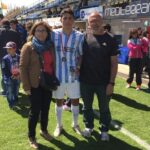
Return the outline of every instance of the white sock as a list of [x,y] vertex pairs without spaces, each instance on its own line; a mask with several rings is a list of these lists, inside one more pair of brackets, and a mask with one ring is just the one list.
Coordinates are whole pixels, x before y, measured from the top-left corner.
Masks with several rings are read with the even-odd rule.
[[62,106],[58,107],[56,103],[55,108],[55,110],[57,122],[57,126],[60,127],[62,126]]
[[73,126],[77,126],[78,125],[78,121],[79,109],[79,105],[77,106],[71,105],[72,117],[73,117],[72,120],[72,124]]

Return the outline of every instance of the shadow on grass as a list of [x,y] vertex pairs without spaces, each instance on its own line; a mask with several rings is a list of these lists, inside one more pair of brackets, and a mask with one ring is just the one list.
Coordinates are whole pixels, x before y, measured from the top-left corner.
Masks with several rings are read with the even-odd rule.
[[150,93],[150,89],[148,88],[146,89],[141,89],[141,91],[144,91],[146,93]]
[[79,103],[79,113],[82,114],[83,114],[82,107],[83,109],[83,104]]
[[60,141],[55,139],[50,142],[56,145],[59,149],[64,150],[101,150],[99,149],[106,150],[140,150],[140,149],[129,144],[111,135],[110,136],[110,141],[108,142],[102,142],[100,139],[100,135],[95,131],[93,132],[91,137],[90,138],[86,138],[83,140],[79,140],[77,137],[73,136],[65,131],[63,131],[63,135],[69,140],[74,143],[74,145],[73,147],[66,144]]
[[96,149],[94,148],[94,150],[98,150],[101,148],[104,150],[141,150],[140,148],[136,147],[133,146],[128,143],[125,142],[120,139],[117,138],[111,135],[110,136],[110,141],[108,142],[102,142],[100,139],[100,135],[96,132],[94,130],[93,135],[96,140],[96,141],[95,143],[91,143],[91,141],[88,142],[90,142],[89,144],[93,146],[91,147],[96,147],[97,145],[97,148]]
[[123,125],[124,124],[120,121],[116,120],[111,120],[110,125],[110,130],[115,131],[116,131],[120,130]]
[[[16,105],[15,104],[15,108],[14,111],[19,114],[23,117],[28,117],[30,106],[29,97],[26,95],[22,93],[19,93],[19,99]],[[82,114],[82,107],[83,107],[81,103],[80,102],[79,107],[80,114]],[[52,101],[52,103],[56,103],[55,100],[56,99],[52,99],[51,103]]]
[[23,117],[25,118],[28,117],[30,105],[28,96],[24,94],[20,93],[19,94],[19,98],[18,102],[15,107],[14,111],[19,114]]
[[[110,125],[110,130],[115,131],[116,131],[120,130],[123,124],[121,121],[115,120],[111,120]],[[94,118],[98,120],[100,119],[100,114],[98,109],[94,109],[93,113],[94,111]]]
[[38,144],[39,146],[38,150],[56,150],[54,148],[50,147],[40,144]]
[[113,94],[112,99],[113,99],[126,105],[130,107],[132,107],[136,109],[139,109],[145,111],[150,111],[150,107],[148,106],[137,102],[133,99],[131,99],[122,95],[118,94]]
[[[53,144],[57,147],[62,150],[72,150],[73,148],[73,147],[68,145],[63,142],[56,139],[54,139],[50,142]],[[65,136],[66,131],[64,130],[63,129],[62,134],[64,134]]]

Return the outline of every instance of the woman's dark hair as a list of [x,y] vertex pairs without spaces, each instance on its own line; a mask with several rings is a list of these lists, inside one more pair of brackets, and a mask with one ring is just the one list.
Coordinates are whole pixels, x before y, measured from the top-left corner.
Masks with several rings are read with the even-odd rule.
[[64,15],[65,14],[70,14],[74,19],[74,14],[72,10],[70,8],[66,8],[62,10],[60,14],[61,19]]
[[49,35],[51,31],[51,28],[50,27],[46,22],[42,21],[40,22],[38,22],[33,25],[30,31],[28,40],[26,41],[31,41],[34,35],[35,35],[35,31],[38,26],[44,26],[45,27],[48,34]]
[[129,38],[130,40],[133,36],[133,34],[137,34],[137,38],[139,38],[138,34],[138,30],[136,29],[131,29],[129,33]]
[[148,31],[144,31],[143,33],[143,37],[148,37],[146,36],[150,33]]

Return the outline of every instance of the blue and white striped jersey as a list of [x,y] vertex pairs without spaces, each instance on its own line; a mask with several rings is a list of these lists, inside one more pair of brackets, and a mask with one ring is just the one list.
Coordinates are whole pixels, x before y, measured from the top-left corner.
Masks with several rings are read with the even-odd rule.
[[74,30],[73,29],[69,37],[60,29],[52,32],[52,41],[54,42],[56,58],[56,75],[62,84],[63,83],[78,82],[78,76],[75,72],[76,69],[78,64],[78,61],[82,54],[82,49],[84,38],[83,34],[81,32]]

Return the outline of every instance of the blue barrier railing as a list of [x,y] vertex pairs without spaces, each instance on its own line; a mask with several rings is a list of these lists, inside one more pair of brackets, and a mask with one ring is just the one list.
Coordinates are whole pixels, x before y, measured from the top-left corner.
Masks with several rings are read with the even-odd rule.
[[128,51],[129,51],[128,47],[124,46],[125,47],[119,47],[119,52],[118,59],[118,63],[123,64],[128,64]]

